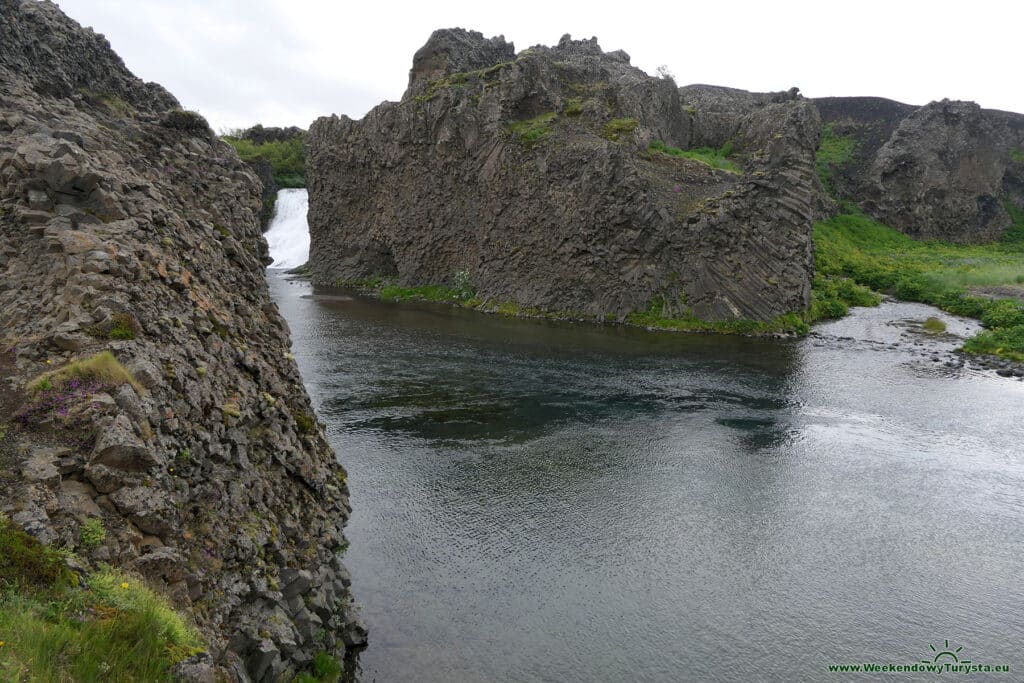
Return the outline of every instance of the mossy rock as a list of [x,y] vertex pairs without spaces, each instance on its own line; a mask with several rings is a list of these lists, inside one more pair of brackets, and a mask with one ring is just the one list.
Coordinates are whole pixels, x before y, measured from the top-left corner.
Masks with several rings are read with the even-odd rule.
[[67,567],[61,554],[55,550],[44,545],[34,537],[15,527],[6,520],[0,523],[0,587],[9,589],[30,590],[45,590],[75,584],[75,576]]

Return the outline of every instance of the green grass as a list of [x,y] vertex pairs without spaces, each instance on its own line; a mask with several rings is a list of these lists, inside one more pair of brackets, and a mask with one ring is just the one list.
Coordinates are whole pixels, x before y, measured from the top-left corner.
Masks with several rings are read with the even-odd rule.
[[935,334],[941,333],[946,331],[947,327],[946,323],[940,319],[930,315],[922,324],[922,328],[927,332]]
[[113,355],[110,351],[104,351],[88,358],[73,361],[62,367],[44,374],[31,381],[26,387],[31,391],[47,390],[60,387],[72,379],[86,380],[95,380],[101,383],[117,386],[127,383],[132,385],[141,395],[145,390],[141,384]]
[[870,307],[877,306],[881,301],[881,295],[847,277],[818,274],[813,278],[811,304],[805,316],[806,322],[813,322],[844,317],[852,306]]
[[0,661],[0,680],[50,683],[69,681],[170,681],[170,668],[177,662],[205,649],[199,633],[168,605],[167,601],[134,578],[105,568],[88,573],[82,582],[66,568],[62,552],[43,545],[5,520],[0,521]]
[[271,165],[275,183],[283,188],[305,187],[305,134],[286,140],[278,140],[257,144],[247,139],[229,136],[222,138],[234,147],[243,160],[248,161],[258,158],[266,159]]
[[1019,285],[1024,279],[1024,245],[1001,243],[982,245],[963,245],[913,239],[863,215],[854,213],[841,215],[815,225],[817,279],[847,278],[858,284],[876,291],[889,293],[900,299],[930,304],[953,314],[980,319],[988,331],[968,341],[963,349],[971,353],[992,353],[1013,359],[1024,352],[1024,336],[1017,330],[1024,327],[1024,304],[1013,298],[996,299],[971,294],[971,288]]
[[1010,157],[1011,161],[1018,163],[1024,163],[1024,150],[1020,149],[1010,149]]
[[631,118],[614,118],[605,124],[602,129],[601,136],[609,140],[615,142],[619,141],[622,137],[631,135],[639,124],[638,120]]
[[778,333],[803,335],[807,333],[809,325],[800,313],[789,313],[767,321],[743,319],[724,321],[708,321],[697,318],[688,313],[678,315],[666,316],[664,301],[661,297],[654,297],[648,310],[629,314],[626,320],[629,325],[666,330],[723,334],[758,335]]
[[735,163],[727,158],[732,152],[732,142],[727,142],[720,148],[716,150],[708,147],[703,147],[690,150],[684,150],[666,145],[663,141],[655,140],[650,143],[648,149],[649,153],[656,153],[678,158],[684,158],[698,161],[714,168],[732,173],[741,173],[742,169]]
[[971,354],[985,354],[998,356],[1017,361],[1024,361],[1024,324],[1012,327],[984,331],[966,341],[963,347],[964,351]]
[[852,158],[857,146],[856,140],[851,136],[836,135],[834,131],[834,124],[830,123],[823,126],[823,134],[816,157],[817,172],[823,185],[830,193],[834,192],[832,181],[833,166],[841,165],[848,162]]
[[520,142],[529,145],[539,142],[543,140],[550,135],[553,123],[557,118],[557,114],[553,112],[547,112],[529,119],[514,122],[509,125],[508,129],[511,134],[518,138]]

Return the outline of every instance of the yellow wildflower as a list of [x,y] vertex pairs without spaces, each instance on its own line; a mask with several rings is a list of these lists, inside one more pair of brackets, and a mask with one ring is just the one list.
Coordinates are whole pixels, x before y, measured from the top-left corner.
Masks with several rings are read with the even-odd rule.
[[129,583],[127,582],[122,582],[119,586],[123,589],[128,589],[129,587]]

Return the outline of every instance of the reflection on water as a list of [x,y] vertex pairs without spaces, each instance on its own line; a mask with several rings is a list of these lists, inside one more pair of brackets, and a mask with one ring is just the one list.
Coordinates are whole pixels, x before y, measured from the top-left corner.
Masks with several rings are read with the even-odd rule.
[[[1021,454],[1023,384],[945,366],[941,361],[956,339],[917,338],[915,323],[934,311],[914,305],[887,305],[820,328],[807,340],[777,341],[693,336],[499,318],[434,306],[383,304],[342,295],[314,296],[308,286],[269,275],[271,289],[291,327],[296,357],[335,447],[348,470],[354,508],[346,558],[372,639],[360,662],[366,681],[828,680],[827,664],[851,662],[914,663],[925,657],[928,642],[955,641],[976,660],[1024,667],[1019,645],[1024,637],[1024,458]],[[966,334],[972,324],[950,319],[951,330]]]

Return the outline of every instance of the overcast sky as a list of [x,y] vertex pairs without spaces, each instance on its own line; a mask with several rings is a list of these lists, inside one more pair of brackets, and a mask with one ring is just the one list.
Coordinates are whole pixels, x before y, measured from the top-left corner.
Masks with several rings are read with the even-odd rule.
[[804,2],[717,0],[662,3],[633,1],[570,3],[553,0],[502,2],[348,2],[321,0],[57,0],[67,15],[105,35],[136,76],[165,85],[186,107],[204,113],[216,130],[254,124],[307,126],[315,117],[336,112],[358,118],[383,99],[398,99],[405,88],[412,56],[435,28],[459,26],[506,37],[519,51],[535,44],[555,44],[564,32],[579,38],[597,36],[604,50],[623,49],[631,55],[633,64],[653,74],[658,65],[667,64],[679,84],[710,83],[763,91],[800,87],[805,96],[878,95],[918,105],[940,98],[975,100],[985,107],[1024,112],[1020,49],[1024,25],[1024,3],[1014,0],[946,3],[899,0],[843,2]]

